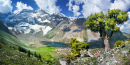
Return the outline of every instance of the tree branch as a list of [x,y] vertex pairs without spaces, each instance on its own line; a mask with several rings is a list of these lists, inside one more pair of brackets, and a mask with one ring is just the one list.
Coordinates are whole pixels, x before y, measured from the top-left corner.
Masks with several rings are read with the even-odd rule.
[[103,37],[104,39],[106,35],[104,31],[102,31]]
[[112,30],[108,38],[109,39],[112,37],[113,33],[113,32]]

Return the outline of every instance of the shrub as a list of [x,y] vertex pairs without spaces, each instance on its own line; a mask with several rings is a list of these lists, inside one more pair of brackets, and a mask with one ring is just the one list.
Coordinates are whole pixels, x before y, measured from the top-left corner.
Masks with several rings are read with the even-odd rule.
[[71,51],[72,53],[80,55],[80,51],[82,50],[86,50],[89,49],[89,44],[82,42],[81,42],[77,40],[75,39],[77,38],[71,38],[70,45]]
[[124,44],[124,42],[118,40],[118,42],[117,40],[114,46],[114,48],[117,47],[122,46],[120,45]]
[[15,46],[11,47],[15,50],[16,50],[16,47]]
[[76,58],[74,54],[69,54],[64,57],[66,62],[69,63],[72,61],[70,60],[75,60]]
[[130,41],[130,39],[127,39],[127,41]]

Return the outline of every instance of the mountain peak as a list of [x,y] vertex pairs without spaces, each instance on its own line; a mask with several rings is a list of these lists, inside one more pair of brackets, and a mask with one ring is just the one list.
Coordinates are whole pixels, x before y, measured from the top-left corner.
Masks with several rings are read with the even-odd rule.
[[27,13],[31,12],[35,12],[33,10],[24,9],[19,13],[29,12]]

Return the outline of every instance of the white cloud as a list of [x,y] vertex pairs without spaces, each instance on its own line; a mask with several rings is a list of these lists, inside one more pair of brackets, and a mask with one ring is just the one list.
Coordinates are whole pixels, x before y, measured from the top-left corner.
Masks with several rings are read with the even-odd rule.
[[69,3],[66,4],[66,6],[69,6],[69,9],[67,10],[72,11],[72,5],[73,7],[72,2],[74,0],[69,0]]
[[130,0],[115,0],[114,3],[111,3],[111,8],[109,9],[120,9],[124,11],[127,11],[130,7]]
[[90,14],[98,13],[102,11],[105,13],[107,13],[108,10],[110,6],[110,0],[86,0],[83,6],[81,7],[83,8],[82,13],[86,19]]
[[120,30],[123,32],[130,33],[130,12],[128,12],[129,20],[122,25],[121,24]]
[[[81,11],[82,15],[83,14],[86,19],[88,15],[89,16],[91,14],[97,13],[101,11],[103,11],[105,14],[110,7],[110,3],[111,5],[110,0],[69,0],[69,3],[66,5],[70,7],[69,8],[68,10],[74,12],[72,9],[74,5],[73,6],[72,2],[75,2],[76,6],[77,5],[83,4],[82,8],[84,9]],[[79,13],[80,13],[81,12],[79,12]]]
[[1,13],[5,13],[12,12],[12,8],[13,8],[11,5],[12,1],[10,0],[0,0],[0,11]]
[[21,2],[17,2],[17,6],[16,4],[17,10],[14,11],[14,13],[18,13],[24,9],[32,10],[34,9],[30,6],[28,6],[28,5]]
[[[70,0],[68,1],[70,2],[65,5],[70,7],[69,8],[68,10],[73,12],[75,17],[76,15],[77,17],[82,13],[78,12],[80,8],[79,9],[79,5],[85,2],[85,0]],[[72,2],[75,2],[75,5],[72,4]]]
[[59,13],[61,10],[59,6],[56,6],[56,4],[57,0],[35,0],[36,4],[40,7],[38,8],[45,10],[46,12],[53,13]]
[[82,13],[78,12],[79,10],[79,6],[75,5],[74,4],[73,9],[74,16],[78,16]]
[[[76,4],[77,5],[83,4],[82,5],[82,11],[78,12],[82,14],[83,14],[84,17],[87,18],[87,16],[91,15],[89,14],[100,13],[98,12],[102,11],[106,14],[109,8],[110,9],[120,9],[124,11],[127,11],[130,7],[130,0],[115,0],[112,4],[111,0],[69,0],[69,4],[68,2],[66,6],[69,6],[69,9],[67,10],[74,12],[73,10],[73,6]],[[71,4],[74,2],[75,4]]]

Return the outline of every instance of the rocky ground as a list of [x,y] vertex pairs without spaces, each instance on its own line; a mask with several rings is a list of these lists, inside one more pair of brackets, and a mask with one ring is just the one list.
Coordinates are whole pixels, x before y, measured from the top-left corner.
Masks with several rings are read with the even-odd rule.
[[[130,40],[129,42],[127,41],[124,43],[125,44],[119,47],[117,47],[113,49],[110,50],[112,51],[106,52],[105,53],[103,48],[90,49],[87,51],[86,52],[82,51],[81,52],[81,57],[80,57],[77,59],[73,61],[71,61],[70,65],[80,65],[78,64],[83,65],[87,65],[85,64],[90,65],[129,65],[130,64],[129,60],[130,62]],[[63,53],[63,51],[65,56],[67,53],[70,53],[69,48],[67,49],[68,48],[64,49],[58,49],[57,52],[59,53]],[[64,63],[61,65],[65,65],[66,62],[64,60],[60,60],[60,63]],[[87,56],[84,55],[85,53],[86,55]]]

